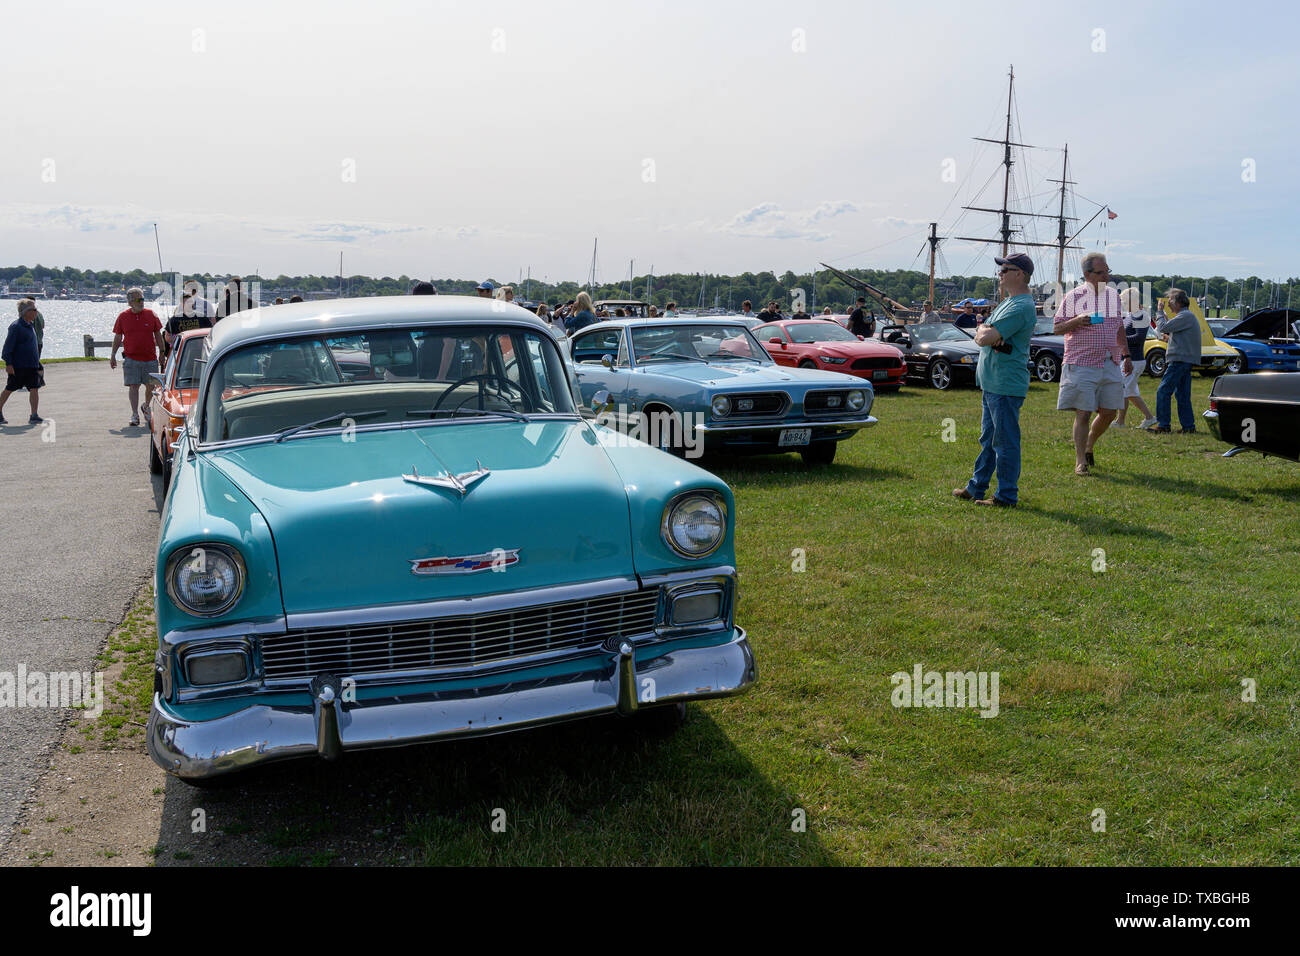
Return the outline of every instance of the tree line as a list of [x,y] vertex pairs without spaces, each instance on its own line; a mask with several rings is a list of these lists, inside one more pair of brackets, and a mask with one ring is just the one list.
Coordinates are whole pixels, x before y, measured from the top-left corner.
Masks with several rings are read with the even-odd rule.
[[[674,273],[603,283],[589,290],[593,299],[645,299],[661,307],[674,300],[682,309],[721,307],[736,312],[747,298],[758,311],[770,300],[776,300],[786,312],[800,289],[809,312],[828,306],[841,313],[851,308],[859,293],[827,271],[796,273],[788,270],[779,275],[769,271],[746,272],[735,275]],[[1198,296],[1208,295],[1216,305],[1235,306],[1240,300],[1247,309],[1273,304],[1290,307],[1292,285],[1300,306],[1300,279],[1291,278],[1283,282],[1252,276],[1235,278],[1141,275],[1114,275],[1113,280],[1139,284],[1148,282],[1157,296],[1176,285]],[[39,287],[49,292],[116,293],[133,285],[145,288],[174,281],[174,275],[147,271],[82,270],[74,267],[48,267],[39,265],[0,267],[0,280],[14,291]],[[341,293],[347,297],[405,294],[424,277],[289,275],[239,277],[246,282],[259,282],[263,299],[277,295]],[[871,283],[892,298],[916,309],[928,296],[928,274],[912,270],[845,269],[850,274]],[[518,282],[493,279],[495,285],[508,284],[515,286],[516,300],[545,301],[553,305],[573,299],[587,285],[573,281],[545,284],[535,279]],[[941,305],[967,297],[992,297],[996,285],[990,276],[954,276],[936,280],[936,297]],[[480,280],[427,277],[442,294],[473,294]],[[205,273],[183,276],[201,281],[205,287],[226,281],[229,275]]]

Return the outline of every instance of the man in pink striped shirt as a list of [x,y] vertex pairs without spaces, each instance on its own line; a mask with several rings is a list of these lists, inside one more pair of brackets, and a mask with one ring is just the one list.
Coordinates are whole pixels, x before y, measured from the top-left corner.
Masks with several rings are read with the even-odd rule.
[[1085,282],[1064,295],[1055,315],[1054,333],[1064,335],[1064,354],[1057,409],[1074,411],[1073,439],[1076,453],[1075,474],[1087,475],[1094,462],[1093,450],[1097,440],[1124,406],[1124,376],[1130,372],[1131,365],[1123,323],[1123,311],[1117,290],[1108,284],[1110,273],[1105,255],[1095,252],[1084,255],[1081,265]]

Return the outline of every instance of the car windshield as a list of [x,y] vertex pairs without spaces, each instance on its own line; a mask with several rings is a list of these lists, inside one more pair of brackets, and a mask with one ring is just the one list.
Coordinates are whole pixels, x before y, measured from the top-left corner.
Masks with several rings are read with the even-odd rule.
[[745,327],[733,324],[711,324],[693,323],[689,324],[636,327],[631,330],[636,362],[640,364],[674,361],[691,361],[750,360],[768,365],[772,361]]
[[1238,320],[1228,319],[1209,319],[1207,321],[1212,331],[1215,336],[1223,336],[1232,328],[1239,323]]
[[790,324],[785,327],[789,334],[791,341],[797,344],[808,344],[820,342],[836,342],[855,343],[859,341],[857,336],[834,322],[818,321],[813,323],[801,324]]
[[198,386],[201,374],[200,362],[205,336],[194,336],[185,341],[177,359],[178,364],[173,387],[178,388],[194,388]]
[[426,420],[489,420],[547,413],[575,412],[563,363],[552,335],[508,325],[498,327],[437,325],[294,337],[254,343],[221,355],[211,372],[205,394],[201,441],[206,443],[312,432],[312,428],[399,425]]
[[907,331],[911,333],[916,341],[921,342],[948,341],[970,341],[972,337],[967,331],[946,323],[926,323],[908,327]]
[[1037,320],[1033,334],[1037,335],[1054,334],[1054,324],[1055,320],[1054,316],[1040,316]]

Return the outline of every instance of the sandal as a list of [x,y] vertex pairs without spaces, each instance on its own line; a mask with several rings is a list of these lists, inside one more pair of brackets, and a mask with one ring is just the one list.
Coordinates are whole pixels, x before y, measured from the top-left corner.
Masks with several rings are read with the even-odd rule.
[[1087,476],[1090,474],[1089,469],[1087,464],[1077,464],[1075,467],[1075,474],[1079,476]]
[[1087,451],[1085,454],[1086,462],[1087,466],[1091,467],[1095,465],[1094,455],[1092,451]]

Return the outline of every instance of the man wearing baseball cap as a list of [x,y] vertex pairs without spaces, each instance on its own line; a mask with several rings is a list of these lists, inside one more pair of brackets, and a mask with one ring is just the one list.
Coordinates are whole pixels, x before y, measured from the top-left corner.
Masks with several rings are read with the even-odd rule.
[[493,298],[495,288],[490,280],[485,280],[477,286],[477,293],[479,297],[488,298]]
[[[1037,318],[1035,303],[1028,287],[1035,265],[1027,255],[1019,253],[1003,258],[994,257],[999,269],[1000,289],[1006,296],[993,312],[988,321],[979,327],[974,337],[981,350],[976,371],[977,382],[982,391],[981,451],[976,460],[972,477],[966,486],[952,490],[955,497],[982,505],[1014,507],[1018,500],[1018,483],[1021,467],[1021,444],[1019,416],[1029,385],[1028,357],[1030,340]],[[990,498],[984,497],[996,472],[998,492]]]

